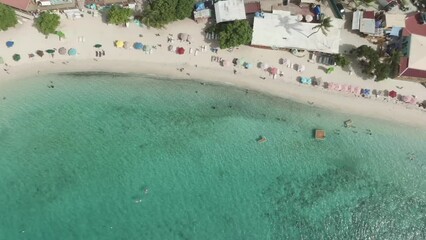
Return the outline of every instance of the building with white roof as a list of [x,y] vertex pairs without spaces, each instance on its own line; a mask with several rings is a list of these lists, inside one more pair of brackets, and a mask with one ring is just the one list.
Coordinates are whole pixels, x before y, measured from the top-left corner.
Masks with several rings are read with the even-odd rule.
[[291,13],[287,11],[278,11],[274,10],[273,13],[264,13],[264,17],[255,17],[254,20],[252,40],[251,46],[276,48],[297,49],[335,54],[339,52],[340,34],[343,24],[343,20],[339,19],[332,19],[332,27],[330,27],[327,36],[321,30],[317,32],[317,29],[312,29],[319,24],[317,23],[313,23],[301,22],[297,20],[297,16],[291,15]]
[[216,20],[216,23],[233,21],[238,20],[246,19],[244,0],[226,0],[224,1],[219,1],[214,4]]
[[408,43],[406,46],[408,55],[401,58],[400,67],[400,72],[399,77],[417,78],[426,78],[426,55],[423,50],[426,49],[426,37],[421,35],[411,34],[407,39]]

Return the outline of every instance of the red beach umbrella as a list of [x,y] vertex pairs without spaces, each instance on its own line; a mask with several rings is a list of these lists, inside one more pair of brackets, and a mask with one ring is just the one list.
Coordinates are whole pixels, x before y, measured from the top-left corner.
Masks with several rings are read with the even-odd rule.
[[393,98],[395,98],[397,96],[397,92],[393,90],[389,92],[389,96]]
[[185,53],[185,49],[183,47],[179,47],[178,49],[177,47],[177,52],[179,55],[183,55]]
[[272,75],[276,75],[278,73],[278,69],[274,67],[272,68],[270,68],[270,72]]

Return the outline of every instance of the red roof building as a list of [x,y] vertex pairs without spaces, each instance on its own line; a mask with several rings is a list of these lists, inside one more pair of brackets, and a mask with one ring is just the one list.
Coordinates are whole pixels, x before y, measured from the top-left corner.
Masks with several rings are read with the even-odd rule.
[[406,44],[407,51],[407,55],[401,58],[400,63],[400,72],[398,76],[408,78],[426,78],[426,56],[424,53],[424,49],[426,49],[426,36],[417,35],[412,33],[407,39],[407,46]]
[[10,6],[14,8],[26,11],[28,8],[31,2],[31,0],[0,0],[0,3],[2,3],[6,5]]
[[261,7],[260,2],[250,2],[245,4],[245,10],[246,14],[251,14],[256,12],[260,12],[261,11]]
[[403,33],[404,36],[408,36],[411,34],[415,34],[423,36],[426,36],[426,24],[421,24],[419,23],[420,13],[414,13],[410,15],[407,15],[405,22],[405,27]]

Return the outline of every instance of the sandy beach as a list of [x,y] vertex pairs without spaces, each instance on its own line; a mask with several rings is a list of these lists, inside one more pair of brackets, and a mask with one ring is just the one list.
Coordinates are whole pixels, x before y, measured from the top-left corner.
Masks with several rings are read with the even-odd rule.
[[[77,20],[68,20],[61,14],[62,20],[59,30],[65,32],[66,38],[61,40],[53,34],[47,39],[32,26],[32,22],[28,21],[0,34],[0,55],[7,64],[0,73],[0,86],[6,87],[19,79],[35,75],[61,72],[98,71],[150,74],[178,79],[192,79],[236,86],[245,89],[258,91],[318,107],[323,107],[341,112],[398,122],[414,126],[425,127],[426,113],[415,105],[410,105],[390,99],[386,101],[381,98],[372,97],[368,99],[348,93],[328,90],[321,87],[306,86],[297,82],[298,77],[321,77],[324,82],[332,82],[379,90],[395,90],[402,95],[414,95],[421,101],[426,99],[426,88],[417,83],[394,80],[386,80],[378,83],[370,79],[364,79],[355,73],[351,75],[337,66],[332,74],[325,74],[326,66],[308,62],[308,56],[297,57],[286,51],[279,51],[260,49],[244,46],[232,51],[220,50],[216,53],[210,52],[210,47],[217,47],[217,43],[206,40],[203,31],[204,24],[198,24],[189,19],[173,23],[165,29],[148,29],[131,23],[129,28],[107,25],[98,17],[86,16]],[[175,38],[181,32],[192,35],[192,43],[175,41],[173,47],[183,47],[187,50],[182,56],[168,50],[167,38],[171,33]],[[60,55],[56,52],[53,57],[46,53],[43,57],[36,56],[30,59],[27,55],[37,50],[56,49],[61,47],[76,48],[78,52],[77,56]],[[132,44],[138,42],[156,47],[150,55],[140,50],[116,48],[113,42],[117,40],[127,41]],[[243,58],[254,65],[248,70],[241,67],[223,67],[217,62],[212,62],[212,56],[230,61],[234,58]],[[284,76],[273,79],[269,73],[257,67],[259,61],[282,70]],[[279,58],[288,58],[292,63],[305,65],[306,69],[303,73],[279,64]],[[20,54],[22,58],[18,63],[12,60],[13,54]],[[14,41],[16,45],[8,49],[4,43],[10,40]],[[96,51],[105,51],[105,56],[96,57]],[[195,51],[206,45],[206,51],[198,51],[196,56]],[[92,47],[98,43],[104,45],[99,49]],[[366,43],[360,41],[359,46]]]

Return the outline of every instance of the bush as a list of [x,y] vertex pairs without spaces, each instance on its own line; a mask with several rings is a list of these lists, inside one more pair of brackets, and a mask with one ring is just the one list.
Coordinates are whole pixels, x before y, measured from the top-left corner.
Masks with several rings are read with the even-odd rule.
[[337,65],[342,67],[343,68],[347,67],[350,63],[349,59],[346,57],[340,54],[336,54],[338,55],[335,55],[335,61]]
[[162,28],[167,24],[174,21],[188,17],[191,17],[194,8],[195,0],[157,0],[153,1],[148,1],[148,4],[144,10],[142,14],[142,20],[144,24],[150,27],[158,28]]
[[15,11],[11,8],[10,7],[0,3],[0,30],[6,30],[11,27],[14,27],[17,23],[17,19]]
[[41,32],[46,35],[51,34],[56,32],[56,28],[59,26],[60,22],[60,16],[56,14],[49,12],[43,12],[36,20],[36,25],[40,32]]
[[116,24],[117,25],[125,24],[130,20],[128,19],[132,16],[133,12],[131,9],[120,7],[122,6],[113,5],[110,9],[107,14],[108,23]]

